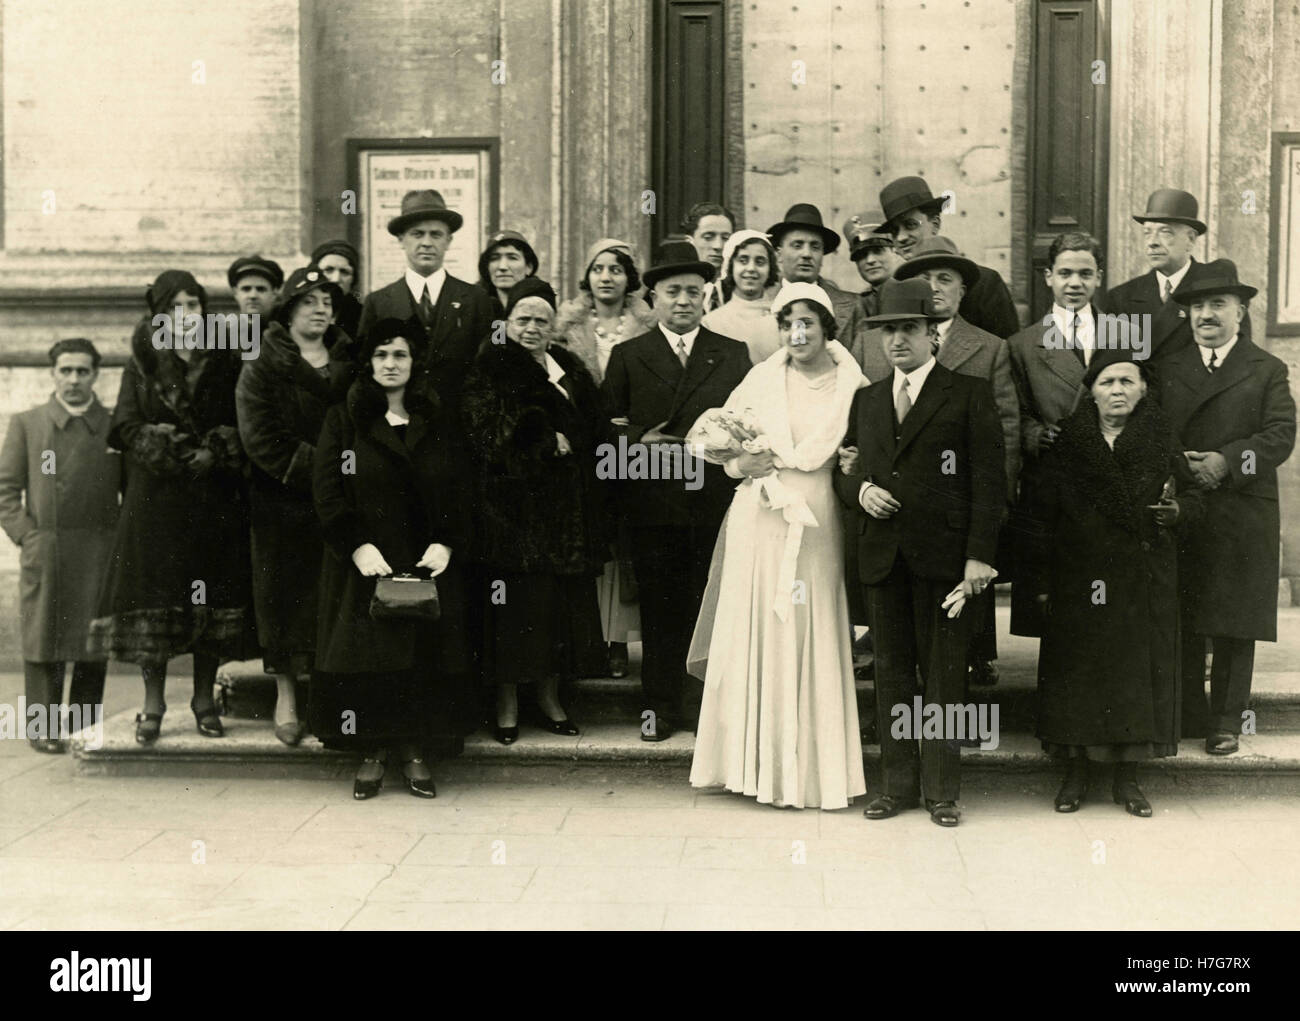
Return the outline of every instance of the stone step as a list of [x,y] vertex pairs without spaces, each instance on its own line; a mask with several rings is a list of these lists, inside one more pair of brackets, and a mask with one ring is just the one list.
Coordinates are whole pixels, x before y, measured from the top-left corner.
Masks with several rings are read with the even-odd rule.
[[[145,749],[134,742],[134,713],[127,711],[106,719],[100,747],[92,747],[86,731],[73,738],[73,752],[78,771],[88,775],[283,778],[293,777],[347,779],[355,766],[355,758],[325,749],[314,737],[292,749],[276,741],[270,721],[226,718],[226,738],[208,739],[197,734],[188,713],[167,714],[158,743]],[[602,713],[579,716],[582,721],[583,733],[574,737],[558,737],[523,720],[518,743],[503,747],[483,730],[466,738],[462,758],[483,767],[572,766],[585,765],[680,773],[684,782],[694,749],[694,734],[681,730],[662,743],[641,742],[636,719],[625,714],[611,720]],[[1178,756],[1144,764],[1143,769],[1180,782],[1229,788],[1234,791],[1295,791],[1300,788],[1300,734],[1268,734],[1243,737],[1239,754],[1223,757],[1206,755],[1201,741],[1184,740]],[[1031,773],[1053,778],[1060,772],[1029,733],[1004,733],[995,750],[963,749],[963,775],[976,785],[982,776]],[[876,777],[880,747],[871,744],[863,749],[869,777]]]

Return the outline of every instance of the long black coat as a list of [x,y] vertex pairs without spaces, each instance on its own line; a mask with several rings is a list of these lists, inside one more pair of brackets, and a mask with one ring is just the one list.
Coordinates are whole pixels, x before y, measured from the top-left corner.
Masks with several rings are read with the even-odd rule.
[[1180,563],[1185,614],[1197,634],[1275,641],[1280,527],[1277,468],[1288,459],[1296,443],[1296,406],[1289,387],[1286,363],[1252,344],[1242,328],[1235,346],[1214,374],[1207,371],[1194,343],[1166,360],[1161,379],[1161,400],[1182,450],[1217,451],[1225,457],[1230,474],[1217,489],[1205,492],[1205,515],[1183,543]]
[[[491,302],[480,287],[447,274],[434,309],[434,326],[428,333],[429,343],[424,362],[435,390],[446,405],[454,406],[478,349],[491,333],[493,320]],[[404,276],[366,297],[357,331],[357,340],[362,343],[376,322],[384,318],[410,319],[417,316],[417,307]]]
[[[553,345],[549,353],[561,367],[572,390],[572,400],[550,383],[546,370],[519,344],[488,344],[478,357],[462,394],[462,417],[467,440],[476,460],[475,558],[486,566],[512,572],[563,575],[596,575],[603,569],[612,535],[606,504],[610,486],[596,478],[597,446],[613,439],[609,416],[594,382],[578,355]],[[564,433],[573,453],[561,456],[556,453],[556,433]]]
[[[1036,528],[1022,582],[1030,591],[1050,596],[1039,660],[1039,738],[1061,745],[1098,745],[1152,742],[1159,754],[1175,754],[1179,735],[1180,705],[1176,536],[1158,525],[1147,505],[1156,503],[1174,471],[1176,448],[1168,421],[1152,399],[1141,399],[1111,451],[1101,435],[1096,404],[1088,395],[1066,420],[1053,447],[1043,456],[1034,492]],[[1201,512],[1197,494],[1179,494],[1181,529]]]
[[[639,443],[644,433],[666,420],[663,432],[683,437],[705,411],[721,407],[752,367],[747,345],[700,327],[684,370],[659,326],[613,347],[602,387],[611,417],[628,417],[627,444]],[[720,466],[704,464],[702,487],[697,491],[686,490],[683,480],[641,480],[624,487],[623,509],[629,524],[635,527],[694,527],[704,532],[716,533],[730,504],[737,484]]]
[[308,652],[314,648],[316,625],[316,588],[324,546],[312,498],[312,467],[315,448],[328,408],[344,399],[355,372],[354,364],[343,356],[347,337],[336,327],[330,327],[325,339],[327,348],[336,356],[324,376],[301,357],[292,338],[279,323],[272,323],[262,336],[260,356],[243,367],[235,392],[240,438],[250,460],[251,543],[254,603],[261,646],[271,654]]
[[[236,429],[235,386],[243,362],[237,350],[194,351],[188,364],[172,351],[153,349],[151,320],[145,316],[132,335],[132,357],[125,367],[108,437],[109,446],[125,453],[125,491],[109,572],[99,599],[99,616],[92,624],[89,646],[95,653],[130,662],[156,663],[192,649],[197,636],[207,651],[234,658],[248,652],[246,618],[251,592],[248,547],[248,503],[244,471],[246,461]],[[199,448],[213,454],[212,466],[196,476],[181,458]]]
[[[858,446],[859,456],[854,474],[833,473],[835,491],[849,511],[845,527],[858,530],[858,577],[863,584],[880,584],[888,574],[899,552],[915,576],[956,582],[964,576],[965,561],[970,557],[992,565],[996,554],[998,530],[1007,498],[1002,431],[989,381],[955,373],[935,363],[901,429],[895,425],[891,376],[858,391],[853,400],[845,445]],[[857,495],[866,480],[887,489],[903,508],[888,519],[877,519],[863,511]]]
[[[405,404],[410,418],[403,441],[386,419],[387,398],[371,377],[362,377],[351,385],[346,401],[329,408],[313,458],[313,496],[327,548],[321,569],[316,663],[318,670],[340,674],[380,673],[412,669],[419,630],[432,627],[437,651],[433,670],[454,674],[468,669],[469,655],[464,632],[465,600],[461,572],[468,552],[469,526],[466,492],[468,473],[460,442],[434,395],[421,393],[419,382],[408,388]],[[437,624],[371,619],[368,609],[377,579],[362,576],[351,559],[354,551],[367,542],[376,546],[395,573],[411,572],[429,544],[438,542],[453,550],[449,566],[437,579],[442,615]]]

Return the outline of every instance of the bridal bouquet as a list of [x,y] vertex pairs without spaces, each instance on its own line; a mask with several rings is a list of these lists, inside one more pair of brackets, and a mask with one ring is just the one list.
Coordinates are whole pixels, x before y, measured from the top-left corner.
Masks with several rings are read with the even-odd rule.
[[749,408],[739,412],[723,408],[714,408],[702,414],[686,435],[686,444],[695,455],[715,465],[722,465],[743,453],[756,453],[769,450],[771,445],[761,434],[757,418]]

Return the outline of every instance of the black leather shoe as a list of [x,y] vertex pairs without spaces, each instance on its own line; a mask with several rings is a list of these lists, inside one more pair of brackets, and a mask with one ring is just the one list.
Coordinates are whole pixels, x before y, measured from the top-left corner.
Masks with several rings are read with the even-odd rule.
[[1228,755],[1238,752],[1239,748],[1238,738],[1230,733],[1215,733],[1206,738],[1205,748],[1208,753],[1214,755]]
[[191,708],[196,720],[196,729],[202,736],[215,738],[224,736],[225,732],[215,705],[201,712],[195,708],[191,701]]
[[1153,812],[1151,806],[1134,781],[1127,781],[1116,784],[1113,790],[1113,798],[1116,804],[1121,804],[1128,813],[1137,817],[1147,818],[1152,816]]
[[1071,759],[1066,777],[1055,799],[1055,810],[1064,814],[1078,811],[1088,792],[1088,768],[1086,759]]
[[930,814],[931,821],[941,826],[948,827],[955,827],[959,824],[960,814],[954,801],[927,801],[927,808]]
[[554,734],[564,736],[577,736],[580,732],[576,725],[568,718],[558,721],[549,718],[540,708],[537,714],[540,727]]
[[29,743],[35,751],[47,754],[63,754],[67,752],[68,748],[67,742],[61,739],[43,738],[30,739]]
[[152,744],[158,739],[161,725],[162,713],[138,713],[135,718],[136,726],[135,739],[138,744],[146,746]]
[[494,728],[494,737],[500,743],[508,746],[514,744],[518,737],[519,729],[517,725],[508,727],[504,727],[498,724]]
[[[357,800],[366,800],[374,797],[380,792],[383,782],[383,773],[381,769],[380,776],[372,780],[362,779],[359,775],[354,780],[353,798]],[[367,759],[362,762],[363,767],[367,763],[384,765],[376,760]]]
[[995,686],[999,679],[999,672],[995,662],[990,660],[974,660],[969,667],[969,684],[977,686]]
[[413,778],[407,774],[406,767],[411,764],[423,764],[423,758],[414,758],[403,764],[403,769],[406,785],[412,795],[424,798],[436,798],[436,788],[431,777],[421,779]]
[[674,732],[674,729],[663,715],[657,715],[649,721],[643,721],[640,738],[645,742],[659,742],[670,738]]
[[609,650],[609,676],[617,679],[627,677],[629,664],[627,644],[620,642],[610,643]]
[[917,807],[919,802],[917,798],[903,798],[886,794],[882,794],[871,801],[864,811],[864,817],[873,820],[880,820],[890,818],[896,815],[901,811]]

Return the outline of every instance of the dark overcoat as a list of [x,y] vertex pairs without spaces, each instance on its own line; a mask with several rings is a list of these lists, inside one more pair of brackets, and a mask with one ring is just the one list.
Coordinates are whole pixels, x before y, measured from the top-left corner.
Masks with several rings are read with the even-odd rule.
[[84,660],[87,632],[110,560],[119,513],[121,455],[106,448],[110,415],[96,397],[84,414],[72,416],[53,395],[48,402],[12,417],[0,456],[0,525],[19,547],[22,656],[27,661],[47,662]]
[[[705,411],[721,407],[752,367],[747,345],[700,327],[684,370],[660,327],[613,347],[602,388],[611,417],[627,417],[631,424],[625,431],[628,444],[639,443],[643,434],[666,420],[662,432],[683,437]],[[623,487],[622,508],[632,527],[691,527],[716,534],[738,485],[720,466],[704,464],[702,485],[698,491],[687,490],[682,479],[641,480]]]
[[[259,357],[243,367],[235,392],[240,437],[250,461],[251,544],[253,597],[260,643],[272,661],[283,654],[311,652],[316,638],[316,585],[320,573],[323,542],[312,498],[312,467],[315,448],[328,408],[344,399],[355,372],[354,363],[345,356],[346,336],[336,327],[330,327],[324,341],[333,356],[324,375],[304,360],[290,334],[278,323],[272,323],[262,335]],[[268,669],[282,665],[268,661]]]
[[[1029,591],[1050,596],[1038,666],[1039,704],[1038,737],[1060,745],[1101,745],[1152,742],[1160,755],[1176,753],[1180,715],[1177,567],[1177,542],[1171,530],[1158,526],[1147,505],[1156,503],[1175,469],[1176,447],[1167,419],[1150,397],[1140,400],[1111,451],[1101,435],[1096,405],[1089,394],[1065,421],[1054,445],[1044,456],[1034,491],[1036,528],[1021,581]],[[1179,495],[1181,529],[1201,511],[1197,494]]]
[[[426,332],[428,336],[427,352],[423,360],[437,394],[448,406],[454,406],[479,347],[491,334],[493,322],[491,302],[480,286],[456,278],[448,274],[434,307],[434,324]],[[364,342],[374,324],[385,317],[406,320],[419,315],[417,306],[404,277],[366,296],[356,334],[359,344]]]
[[959,306],[959,315],[969,323],[1002,339],[1007,339],[1020,329],[1018,313],[1007,285],[999,273],[991,267],[979,265],[977,269],[979,274],[976,283],[968,289]]
[[[316,665],[319,670],[337,674],[365,674],[403,671],[417,666],[414,655],[420,630],[432,628],[435,648],[434,672],[459,673],[468,669],[469,655],[464,629],[465,599],[461,572],[468,553],[469,525],[466,497],[468,469],[461,442],[437,397],[418,382],[407,388],[405,405],[410,417],[403,439],[386,420],[387,398],[374,379],[363,375],[350,386],[346,400],[328,409],[313,459],[313,497],[327,547],[321,568]],[[439,543],[453,550],[449,566],[436,580],[442,612],[437,623],[370,618],[369,608],[377,579],[363,576],[352,561],[353,551],[367,543],[374,544],[395,573],[412,573],[430,543]]]
[[[594,576],[602,571],[613,535],[607,506],[611,486],[596,477],[597,448],[614,437],[600,392],[577,354],[552,344],[550,354],[560,366],[572,395],[570,399],[549,381],[546,369],[525,349],[513,341],[487,345],[477,359],[462,396],[462,418],[468,443],[475,459],[475,558],[486,566],[507,572]],[[563,433],[573,450],[569,455],[556,453],[556,433]]]
[[1206,369],[1195,343],[1167,359],[1161,375],[1161,399],[1181,450],[1217,451],[1225,457],[1230,475],[1216,489],[1205,492],[1205,514],[1181,546],[1181,569],[1185,617],[1197,634],[1276,641],[1280,527],[1277,469],[1291,455],[1296,439],[1296,405],[1289,388],[1286,363],[1251,343],[1243,326],[1235,346],[1214,374]]
[[[187,364],[171,349],[155,350],[149,316],[143,318],[132,337],[132,356],[125,367],[108,437],[109,445],[125,453],[125,492],[109,570],[91,631],[91,651],[119,660],[156,663],[194,648],[197,640],[207,652],[236,659],[248,651],[246,627],[251,591],[248,545],[248,505],[244,455],[236,427],[235,386],[242,364],[238,350],[194,350]],[[195,470],[185,458],[199,449],[211,455],[210,466]]]

